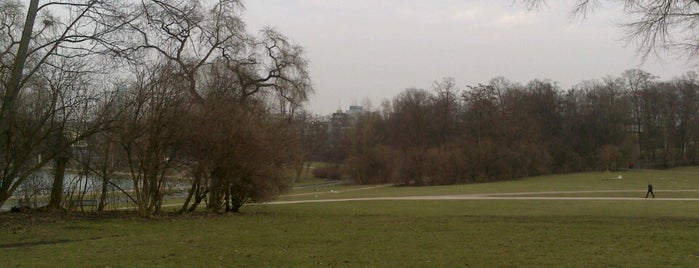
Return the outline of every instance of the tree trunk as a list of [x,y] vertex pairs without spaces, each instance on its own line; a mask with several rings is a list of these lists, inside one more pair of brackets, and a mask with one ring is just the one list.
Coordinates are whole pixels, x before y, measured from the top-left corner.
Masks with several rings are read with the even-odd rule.
[[100,212],[105,210],[106,205],[106,199],[108,191],[109,177],[108,179],[106,176],[102,178],[102,184],[100,196],[98,206],[96,210]]
[[211,212],[217,213],[221,210],[223,203],[225,195],[223,188],[224,185],[222,172],[220,168],[215,168],[211,173],[211,183],[208,190],[209,196],[209,201],[207,205],[207,209]]
[[[1,113],[2,118],[7,118],[6,116],[14,110],[14,102],[20,90],[20,87],[23,76],[23,70],[27,57],[30,41],[32,37],[33,28],[38,11],[39,0],[31,0],[30,3],[22,35],[14,62],[11,76],[3,99],[2,114]],[[7,128],[8,124],[1,127]],[[7,129],[1,129],[4,131]]]
[[234,204],[231,211],[234,213],[240,213],[240,207],[242,207],[242,204]]
[[63,194],[63,188],[65,171],[67,163],[69,158],[64,156],[60,156],[55,159],[55,163],[54,178],[49,201],[47,208],[55,210],[61,209],[61,206]]
[[[195,199],[193,203],[188,210],[190,212],[194,212],[198,206],[207,196],[208,191],[203,192],[205,193],[198,194],[200,193],[195,193]],[[199,190],[196,191],[199,192]]]
[[308,178],[309,178],[309,174],[311,165],[310,161],[306,166],[306,172],[305,177]]
[[7,191],[3,189],[0,189],[0,206],[1,208],[9,197],[9,194],[7,194]]
[[[28,9],[22,34],[13,64],[12,73],[8,80],[7,86],[2,99],[2,105],[0,108],[0,145],[9,146],[9,140],[12,136],[10,126],[11,123],[14,119],[15,100],[20,90],[24,67],[27,57],[30,43],[32,36],[33,28],[38,11],[39,0],[31,0]],[[0,207],[10,198],[16,186],[10,186],[17,183],[14,176],[3,176],[0,180],[0,184],[2,184],[2,189],[0,189]],[[2,152],[4,155],[8,152]],[[8,147],[2,149],[9,149]]]
[[196,177],[194,182],[193,182],[191,187],[186,198],[184,203],[180,210],[180,213],[182,213],[186,212],[190,202],[191,202],[193,195],[194,197],[195,192],[199,187],[199,177]]
[[304,161],[300,161],[300,163],[297,167],[296,171],[296,175],[295,182],[297,182],[301,180],[303,173],[305,165],[305,163]]
[[239,213],[240,211],[240,209],[245,202],[246,202],[247,198],[241,198],[241,196],[239,195],[234,194],[234,192],[232,188],[231,190],[231,200],[232,208],[229,210],[232,211],[234,213]]

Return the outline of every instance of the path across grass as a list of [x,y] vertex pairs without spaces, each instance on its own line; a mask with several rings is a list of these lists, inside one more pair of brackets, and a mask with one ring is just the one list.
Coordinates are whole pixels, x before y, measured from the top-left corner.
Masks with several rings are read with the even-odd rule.
[[[599,200],[608,200],[639,201],[646,200],[669,201],[699,201],[699,197],[693,198],[680,197],[662,198],[628,197],[605,197],[583,196],[567,196],[567,195],[611,193],[615,194],[622,193],[632,193],[641,195],[645,194],[645,191],[631,190],[600,190],[598,191],[559,191],[537,192],[522,192],[504,193],[482,194],[448,195],[417,196],[379,197],[353,198],[321,199],[313,199],[290,201],[277,201],[264,203],[269,205],[282,204],[293,204],[312,203],[335,202],[368,201],[389,200],[395,201],[404,200],[580,200],[584,201]],[[662,191],[655,191],[662,194],[669,193],[699,193],[699,190],[666,190]],[[560,196],[541,196],[543,195],[562,195]]]

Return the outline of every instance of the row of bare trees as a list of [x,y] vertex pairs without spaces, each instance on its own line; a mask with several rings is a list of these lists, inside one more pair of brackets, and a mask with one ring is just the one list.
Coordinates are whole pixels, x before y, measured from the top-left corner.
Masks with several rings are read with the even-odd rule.
[[659,81],[649,73],[636,69],[626,71],[619,76],[581,83],[568,90],[561,90],[552,82],[535,80],[523,85],[499,77],[487,83],[458,90],[452,78],[436,83],[433,90],[409,89],[382,105],[382,109],[364,114],[356,119],[352,129],[346,133],[344,142],[346,173],[359,183],[393,182],[420,185],[448,184],[490,181],[553,173],[601,170],[615,170],[636,167],[665,167],[695,163],[699,150],[695,142],[699,134],[699,78],[692,72],[671,81]]
[[[265,200],[278,194],[290,185],[283,171],[298,162],[299,130],[296,117],[311,90],[303,49],[272,28],[266,28],[258,36],[248,33],[241,18],[243,4],[236,0],[202,1],[115,1],[93,0],[47,1],[30,0],[28,6],[17,0],[0,0],[0,73],[2,80],[2,109],[0,123],[0,205],[4,204],[25,181],[38,172],[52,171],[52,184],[48,207],[55,209],[69,207],[64,185],[66,169],[99,179],[100,191],[93,198],[99,199],[98,210],[106,208],[108,192],[115,186],[126,195],[144,216],[159,212],[172,181],[187,183],[187,200],[181,211],[193,211],[203,202],[210,211],[236,211],[249,200]],[[113,181],[117,178],[130,180],[132,187],[125,189]]]

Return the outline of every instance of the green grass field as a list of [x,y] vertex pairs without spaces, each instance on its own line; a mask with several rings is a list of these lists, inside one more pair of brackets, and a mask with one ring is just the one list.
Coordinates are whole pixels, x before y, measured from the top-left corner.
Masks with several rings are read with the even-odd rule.
[[[293,191],[279,200],[309,200],[399,196],[474,195],[503,193],[507,196],[527,192],[524,196],[633,197],[627,200],[444,200],[358,201],[318,203],[245,205],[243,213],[212,216],[167,217],[156,219],[125,217],[99,220],[79,219],[40,220],[24,214],[32,224],[0,223],[0,261],[3,267],[622,267],[699,267],[699,200],[676,201],[671,198],[699,198],[699,169],[686,168],[666,171],[637,171],[618,173],[591,173],[537,177],[505,182],[437,187],[403,187],[331,186]],[[656,187],[656,200],[642,198],[649,181]],[[530,193],[554,191],[592,191],[588,193]],[[619,192],[594,192],[617,189]],[[0,220],[7,219],[9,215],[0,215]]]

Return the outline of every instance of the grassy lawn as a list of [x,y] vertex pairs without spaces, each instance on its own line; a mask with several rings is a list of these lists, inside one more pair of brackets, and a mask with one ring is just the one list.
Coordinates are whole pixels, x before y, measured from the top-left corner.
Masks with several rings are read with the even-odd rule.
[[[642,200],[624,201],[574,200],[456,200],[434,201],[370,201],[244,206],[242,214],[152,219],[129,217],[101,220],[33,220],[34,224],[11,224],[0,222],[0,259],[4,267],[321,267],[696,267],[699,263],[699,201]],[[309,194],[286,197],[314,199],[316,193],[324,198],[334,196],[355,197],[415,195],[505,193],[540,191],[597,190],[643,190],[650,179],[659,192],[655,194],[667,197],[661,190],[699,190],[699,173],[695,170],[639,171],[623,173],[623,180],[611,180],[608,172],[539,177],[506,182],[442,187],[384,187],[364,189],[360,186],[332,186],[312,191],[301,189],[290,194]],[[625,196],[627,192],[612,192],[600,196]],[[672,193],[678,196],[698,196],[693,192]],[[8,216],[0,214],[0,221]]]

